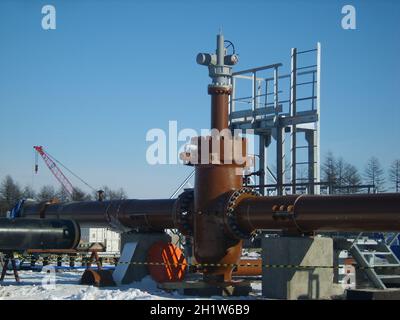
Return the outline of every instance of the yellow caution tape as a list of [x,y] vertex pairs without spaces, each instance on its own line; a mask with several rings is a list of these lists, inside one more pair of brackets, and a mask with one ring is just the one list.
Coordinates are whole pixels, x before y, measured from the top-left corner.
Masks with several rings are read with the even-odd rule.
[[[177,267],[180,266],[201,268],[202,267],[231,267],[235,268],[240,267],[244,267],[255,268],[260,267],[264,268],[285,269],[318,269],[345,269],[347,265],[335,266],[306,265],[305,265],[273,264],[253,264],[249,263],[241,264],[231,264],[209,263],[192,263],[194,264],[186,263],[151,262],[141,261],[134,261],[128,262],[122,261],[118,261],[116,265],[137,265],[144,266],[148,265],[157,266],[173,266]],[[372,269],[380,269],[399,268],[394,266],[374,266],[366,267],[362,266],[352,265],[355,269],[363,270]],[[34,256],[34,261],[38,262],[46,260],[48,263],[53,262],[60,262],[60,260],[52,259],[46,259],[42,257],[36,258]],[[84,259],[74,259],[74,262],[81,262],[86,264],[89,262]],[[27,256],[17,255],[16,254],[15,258],[23,259],[27,260]],[[91,263],[94,264],[97,262],[92,259]]]

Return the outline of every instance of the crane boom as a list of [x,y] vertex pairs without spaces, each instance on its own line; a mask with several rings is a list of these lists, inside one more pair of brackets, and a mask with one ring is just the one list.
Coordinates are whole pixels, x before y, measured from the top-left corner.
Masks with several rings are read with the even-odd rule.
[[[60,183],[65,190],[70,196],[72,198],[74,190],[74,189],[71,183],[61,170],[51,158],[44,150],[42,146],[35,146],[33,147],[37,152],[43,159],[45,163],[55,177]],[[36,167],[36,172],[37,170],[37,165]]]

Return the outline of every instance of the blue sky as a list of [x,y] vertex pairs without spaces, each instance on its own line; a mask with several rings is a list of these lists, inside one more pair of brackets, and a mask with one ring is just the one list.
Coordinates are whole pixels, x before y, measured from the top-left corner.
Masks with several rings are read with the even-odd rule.
[[[1,0],[0,8],[0,178],[9,173],[22,184],[34,184],[35,189],[46,183],[58,184],[41,162],[39,175],[33,177],[33,145],[39,144],[94,186],[106,185],[125,188],[131,198],[167,197],[191,169],[178,165],[149,166],[144,155],[149,144],[145,140],[146,132],[152,128],[168,128],[168,120],[178,120],[178,128],[209,128],[209,98],[205,89],[209,81],[206,69],[194,63],[197,52],[214,50],[216,34],[221,26],[226,38],[234,42],[240,57],[238,70],[282,61],[288,69],[290,48],[309,49],[318,41],[322,42],[321,142],[323,155],[330,150],[362,169],[370,156],[376,155],[386,167],[396,158],[400,158],[399,128],[400,108],[398,96],[400,67],[399,52],[400,2],[394,0],[376,1],[308,1],[304,0],[290,1],[102,1],[17,1]],[[41,27],[41,7],[46,4],[55,5],[57,12],[57,30],[44,31]],[[346,4],[355,5],[357,15],[357,30],[341,29],[341,7]],[[85,188],[72,178],[78,187]]]

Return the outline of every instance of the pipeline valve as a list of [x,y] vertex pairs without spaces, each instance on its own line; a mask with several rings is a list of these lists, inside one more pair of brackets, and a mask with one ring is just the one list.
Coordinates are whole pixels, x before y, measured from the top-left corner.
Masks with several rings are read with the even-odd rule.
[[[217,35],[217,48],[215,54],[205,53],[199,53],[196,58],[196,62],[201,65],[208,66],[209,70],[209,75],[213,81],[212,86],[230,86],[230,79],[232,75],[232,66],[238,63],[239,58],[234,49],[233,43],[224,39],[224,37],[221,33]],[[227,54],[227,48],[232,46],[233,54]],[[225,42],[229,44],[227,47],[224,46]]]

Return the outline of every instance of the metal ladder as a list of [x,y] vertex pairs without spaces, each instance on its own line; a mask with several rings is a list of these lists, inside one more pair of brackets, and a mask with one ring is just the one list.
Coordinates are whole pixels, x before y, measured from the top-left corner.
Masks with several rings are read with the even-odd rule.
[[363,243],[360,239],[363,233],[360,233],[353,242],[349,250],[352,256],[356,261],[359,266],[365,268],[364,271],[368,278],[377,289],[386,289],[396,287],[400,287],[400,261],[393,252],[390,247],[393,242],[399,235],[395,234],[392,240],[387,241],[387,239],[377,240],[373,240],[366,238],[368,240]]
[[[319,187],[315,188],[314,183],[320,181],[319,174],[319,122],[296,125],[295,121],[291,126],[290,131],[290,152],[291,158],[290,166],[292,189],[293,194],[297,194],[297,182],[309,182],[307,193],[319,193]],[[320,60],[320,44],[318,43],[317,48],[298,52],[297,48],[292,48],[291,57],[290,90],[289,100],[290,100],[289,108],[290,116],[295,117],[298,115],[298,110],[297,102],[306,101],[312,105],[307,108],[317,112],[319,119],[319,110],[320,106],[319,99],[320,92],[319,88]],[[305,53],[316,53],[317,64],[299,67],[298,62],[299,58]],[[298,161],[297,153],[301,149],[308,149],[307,161]],[[298,146],[298,134],[303,132],[307,144]],[[307,92],[307,96],[298,97],[298,88],[305,87]],[[307,173],[307,177],[298,178],[298,167]]]

